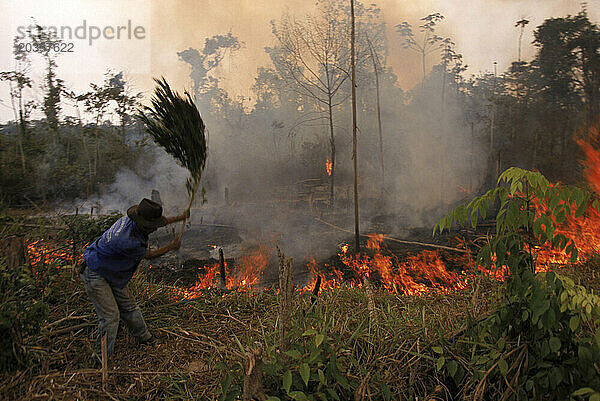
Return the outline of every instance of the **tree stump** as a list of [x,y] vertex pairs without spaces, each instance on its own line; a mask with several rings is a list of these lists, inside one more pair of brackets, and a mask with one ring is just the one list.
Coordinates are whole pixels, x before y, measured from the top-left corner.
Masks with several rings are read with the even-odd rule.
[[14,269],[25,264],[26,262],[26,253],[24,244],[22,238],[17,236],[10,236],[1,241],[0,248],[6,256],[6,260],[8,269]]
[[363,278],[363,284],[366,292],[367,298],[367,306],[369,314],[370,319],[373,323],[377,318],[377,311],[376,309],[373,288],[369,279],[366,275]]
[[262,344],[256,343],[258,345],[253,349],[249,347],[246,348],[246,355],[244,365],[244,377],[242,401],[265,401],[267,397],[264,392],[262,384],[262,371],[263,367],[262,354]]

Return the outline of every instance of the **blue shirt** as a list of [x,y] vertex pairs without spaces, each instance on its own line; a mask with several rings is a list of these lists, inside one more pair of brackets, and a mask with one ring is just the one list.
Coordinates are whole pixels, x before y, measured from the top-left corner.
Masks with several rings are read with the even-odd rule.
[[93,270],[104,278],[110,283],[119,288],[124,288],[135,272],[140,262],[146,254],[148,243],[148,236],[142,233],[137,226],[127,215],[118,220],[100,237],[95,240],[85,251],[83,255],[88,267]]

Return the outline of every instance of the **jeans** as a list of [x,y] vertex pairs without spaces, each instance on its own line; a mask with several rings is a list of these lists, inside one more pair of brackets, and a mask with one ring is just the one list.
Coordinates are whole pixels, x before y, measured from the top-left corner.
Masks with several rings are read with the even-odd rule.
[[97,343],[98,350],[100,350],[101,339],[105,332],[107,336],[107,354],[111,355],[117,335],[119,323],[119,319],[122,319],[132,335],[137,341],[142,342],[149,340],[152,337],[148,330],[140,309],[137,306],[127,287],[121,289],[114,286],[87,266],[80,276],[84,284],[87,293],[93,305],[99,320]]

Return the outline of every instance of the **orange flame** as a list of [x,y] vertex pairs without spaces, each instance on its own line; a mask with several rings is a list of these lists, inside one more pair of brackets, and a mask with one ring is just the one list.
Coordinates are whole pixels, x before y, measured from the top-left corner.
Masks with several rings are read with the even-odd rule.
[[[348,244],[343,245],[338,255],[343,265],[348,268],[357,277],[368,276],[380,281],[381,287],[391,292],[407,295],[418,295],[437,292],[450,292],[466,286],[466,279],[458,274],[448,270],[437,251],[424,251],[417,255],[409,255],[405,261],[400,261],[396,255],[383,255],[381,248],[381,244],[384,238],[384,234],[370,234],[367,243],[367,248],[371,256],[365,254],[357,256],[348,253]],[[313,259],[308,266],[313,275],[313,280],[301,289],[305,291],[311,290],[315,284],[317,276],[321,276],[321,289],[327,289],[336,288],[342,285],[344,281],[342,272],[334,267],[326,265],[324,270],[330,270],[329,274],[319,270]],[[362,287],[362,280],[355,279],[345,283],[350,287]],[[327,278],[328,274],[332,278]]]
[[325,165],[326,171],[328,176],[331,176],[332,172],[333,165],[332,161],[328,158],[326,161]]
[[[246,249],[244,254],[236,263],[232,272],[225,260],[226,289],[231,290],[246,291],[251,292],[255,286],[259,284],[263,272],[268,265],[270,260],[270,251],[265,245],[257,245]],[[175,297],[181,299],[192,299],[200,297],[203,291],[218,286],[221,280],[220,273],[220,263],[215,263],[209,266],[205,266],[205,271],[198,274],[198,279],[192,287],[186,288],[179,288],[175,290]]]

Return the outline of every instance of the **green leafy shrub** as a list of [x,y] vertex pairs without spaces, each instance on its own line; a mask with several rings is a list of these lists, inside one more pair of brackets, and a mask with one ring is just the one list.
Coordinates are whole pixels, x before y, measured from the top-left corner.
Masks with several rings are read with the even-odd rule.
[[[279,333],[275,330],[269,338],[272,343],[266,347],[263,358],[263,386],[269,401],[293,400],[298,401],[334,400],[344,400],[353,399],[358,384],[350,378],[350,372],[358,368],[358,363],[349,346],[357,334],[358,330],[347,339],[343,339],[338,335],[331,332],[332,321],[323,315],[323,311],[317,312],[310,310],[307,314],[297,311],[292,317],[292,328],[288,335],[290,339],[290,349],[282,353],[276,340]],[[219,367],[224,372],[221,387],[218,391],[220,401],[232,401],[242,394],[243,369],[240,363],[228,367],[222,363]],[[243,352],[243,347],[239,345]]]
[[70,230],[61,231],[60,235],[60,239],[70,240],[74,238],[83,245],[87,243],[91,242],[101,235],[117,221],[122,215],[119,213],[113,213],[92,218],[86,215],[78,215],[66,216],[64,219]]
[[266,364],[264,371],[267,378],[265,382],[271,401],[288,400],[304,401],[309,400],[343,400],[352,398],[353,392],[357,385],[346,378],[352,361],[352,355],[345,355],[340,352],[342,343],[339,339],[322,332],[309,328],[293,341],[290,349],[282,355],[272,346],[270,350],[271,362]]
[[41,326],[48,314],[48,305],[44,302],[43,295],[36,286],[30,270],[24,266],[9,270],[5,263],[0,262],[0,371],[11,370],[27,364],[24,338],[40,333]]
[[[508,268],[502,302],[492,314],[469,329],[463,339],[455,339],[454,347],[447,346],[438,348],[437,370],[443,370],[451,382],[465,394],[472,390],[474,400],[489,399],[571,399],[575,396],[583,396],[592,400],[600,400],[600,297],[569,279],[551,272],[536,274],[535,247],[544,245],[565,251],[575,263],[578,252],[575,242],[557,230],[559,224],[570,218],[580,218],[586,210],[593,194],[581,188],[550,184],[541,173],[512,168],[501,174],[499,186],[448,213],[433,230],[449,229],[453,223],[464,225],[469,218],[473,228],[477,225],[478,218],[485,215],[498,198],[499,206],[496,218],[496,233],[477,255],[478,265],[486,269]],[[594,199],[591,206],[598,209],[598,201]],[[536,205],[548,205],[539,211]]]

